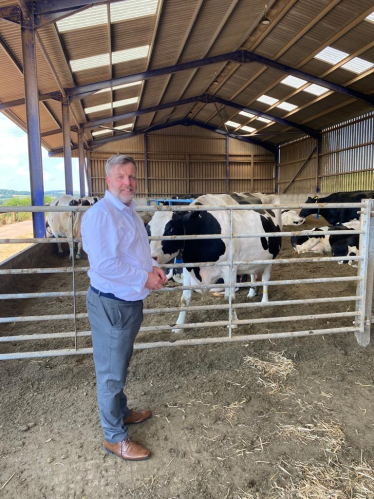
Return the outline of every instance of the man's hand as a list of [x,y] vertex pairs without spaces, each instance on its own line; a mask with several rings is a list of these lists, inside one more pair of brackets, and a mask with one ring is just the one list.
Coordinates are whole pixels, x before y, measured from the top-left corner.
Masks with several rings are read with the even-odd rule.
[[168,280],[164,271],[156,266],[153,266],[153,273],[157,274],[160,277],[162,284],[166,284],[166,283]]
[[145,288],[152,290],[158,290],[162,288],[163,287],[163,283],[161,278],[157,273],[153,272],[149,272],[148,274],[148,278],[145,284]]

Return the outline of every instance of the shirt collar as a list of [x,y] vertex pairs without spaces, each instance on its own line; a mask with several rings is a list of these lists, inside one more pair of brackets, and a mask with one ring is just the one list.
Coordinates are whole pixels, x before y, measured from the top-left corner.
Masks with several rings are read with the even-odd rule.
[[113,205],[121,211],[126,211],[132,214],[136,207],[136,203],[132,200],[129,207],[126,205],[115,196],[108,190],[106,190],[104,198],[113,204]]

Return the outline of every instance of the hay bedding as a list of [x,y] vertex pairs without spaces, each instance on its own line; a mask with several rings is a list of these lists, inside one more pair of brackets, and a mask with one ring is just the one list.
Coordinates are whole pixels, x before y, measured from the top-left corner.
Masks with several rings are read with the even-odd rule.
[[[373,347],[360,348],[352,334],[184,348],[156,349],[135,352],[129,379],[128,392],[131,405],[136,408],[149,407],[155,411],[151,421],[130,429],[131,437],[152,449],[153,459],[143,463],[124,463],[102,452],[101,432],[96,407],[94,370],[91,356],[32,359],[0,363],[1,395],[0,424],[0,493],[7,498],[93,498],[114,497],[175,499],[323,499],[374,498],[374,419],[373,400],[374,388]],[[354,294],[354,284],[334,283],[334,285],[280,286],[270,289],[270,299],[303,299],[309,297]],[[273,267],[272,279],[279,279],[353,275],[356,270],[346,265],[315,264]],[[4,316],[70,313],[72,308],[69,299],[51,299],[8,302],[2,306]],[[352,310],[351,303],[238,310],[239,318],[273,317]],[[352,319],[323,320],[317,322],[254,324],[240,327],[234,334],[262,333],[268,331],[286,331],[349,325]],[[18,291],[68,290],[71,285],[71,277],[23,276]],[[1,334],[23,334],[72,330],[71,322],[61,321],[2,325]],[[52,343],[2,345],[2,351],[72,347],[71,341],[59,340]],[[155,292],[146,302],[147,308],[166,307],[179,302],[175,295]],[[202,331],[186,330],[176,338],[227,335],[227,328],[217,328]],[[225,312],[203,312],[189,313],[190,322],[225,319]],[[176,314],[146,316],[145,325],[170,324],[176,320]],[[177,336],[167,332],[140,333],[140,341],[168,340]],[[195,295],[193,304],[218,304],[221,298]],[[64,266],[67,262],[51,257],[43,266]],[[295,257],[286,239],[281,256]],[[84,275],[77,277],[77,289],[85,289],[87,281]],[[245,290],[237,294],[237,302],[246,302]],[[79,330],[87,330],[87,321],[80,321]],[[78,311],[84,311],[84,300],[78,300]],[[81,338],[78,345],[89,344],[89,340]],[[312,219],[307,227],[318,225]]]

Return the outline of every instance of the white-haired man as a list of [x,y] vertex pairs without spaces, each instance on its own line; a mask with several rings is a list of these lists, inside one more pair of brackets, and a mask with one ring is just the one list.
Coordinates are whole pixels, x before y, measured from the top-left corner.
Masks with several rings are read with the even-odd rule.
[[145,421],[151,417],[151,411],[131,411],[127,405],[127,398],[123,391],[135,339],[143,319],[143,300],[151,290],[161,289],[168,279],[152,258],[147,234],[141,217],[134,211],[135,205],[133,199],[137,190],[137,168],[133,158],[123,155],[114,155],[106,163],[106,183],[108,188],[103,199],[98,202],[84,215],[81,228],[83,245],[90,261],[90,285],[87,295],[87,309],[92,332],[93,353],[97,383],[97,396],[101,423],[104,435],[104,449],[125,460],[144,460],[150,458],[150,451],[129,439],[127,426]]

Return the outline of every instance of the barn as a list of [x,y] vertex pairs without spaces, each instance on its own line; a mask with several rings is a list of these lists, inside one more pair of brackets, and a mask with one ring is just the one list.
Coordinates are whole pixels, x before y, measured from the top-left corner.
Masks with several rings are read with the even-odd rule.
[[[129,497],[137,499],[285,499],[374,498],[373,349],[371,342],[374,265],[374,2],[366,0],[111,0],[0,0],[0,111],[27,133],[32,207],[0,206],[0,213],[32,212],[33,238],[21,240],[33,245],[0,263],[0,303],[1,443],[0,490],[6,498],[76,498]],[[138,167],[137,209],[145,222],[159,212],[206,212],[206,206],[161,206],[174,196],[192,199],[203,194],[262,193],[278,203],[248,204],[234,202],[225,207],[231,229],[221,235],[230,252],[226,267],[236,266],[235,244],[239,239],[253,240],[264,235],[239,229],[234,218],[247,212],[313,209],[303,225],[281,227],[282,248],[271,264],[271,277],[254,282],[259,295],[247,297],[250,282],[222,283],[229,291],[229,301],[200,284],[205,294],[192,293],[181,332],[174,331],[180,309],[181,285],[172,281],[144,301],[144,317],[130,368],[127,390],[132,408],[152,408],[154,417],[142,425],[131,427],[130,437],[151,449],[152,458],[145,462],[123,462],[103,452],[90,331],[85,302],[88,284],[88,258],[59,257],[54,250],[55,240],[46,234],[45,213],[66,213],[72,219],[92,208],[83,206],[44,206],[42,145],[50,157],[63,157],[65,194],[102,198],[105,194],[105,163],[114,153],[132,155]],[[329,208],[345,213],[343,208],[356,210],[358,223],[339,234],[358,236],[359,247],[343,257],[316,253],[296,254],[289,239],[303,230],[308,235],[332,236],[324,215]],[[0,245],[17,244],[21,241],[0,231]],[[73,185],[72,162],[79,159],[79,185]],[[330,203],[324,200],[332,193],[348,193]],[[223,207],[209,205],[209,213],[218,213]],[[192,234],[192,241],[206,240],[202,234]],[[151,242],[167,237],[151,234]],[[261,298],[269,286],[269,302]],[[269,231],[267,241],[279,234]],[[70,236],[59,239],[67,245]]]

